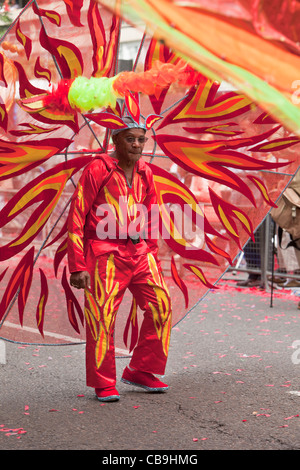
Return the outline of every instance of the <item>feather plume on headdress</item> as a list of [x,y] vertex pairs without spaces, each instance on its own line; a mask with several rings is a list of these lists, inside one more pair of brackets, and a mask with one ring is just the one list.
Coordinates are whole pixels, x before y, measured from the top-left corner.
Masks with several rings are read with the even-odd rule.
[[[200,75],[182,60],[176,64],[164,63],[156,61],[151,69],[144,72],[122,72],[113,77],[94,77],[88,78],[79,76],[71,80],[61,80],[58,84],[53,86],[51,92],[18,100],[19,104],[25,111],[32,113],[46,109],[59,110],[66,114],[73,114],[77,112],[85,113],[102,108],[108,108],[115,110],[118,98],[125,99],[127,108],[135,123],[140,121],[137,93],[143,93],[151,95],[175,82],[188,87],[195,85]],[[121,116],[115,115],[114,122],[110,119],[105,120],[105,113],[101,113],[101,125],[114,129],[119,128],[123,122]],[[150,128],[159,117],[155,115],[146,117],[145,128]],[[88,115],[92,120],[92,113]]]

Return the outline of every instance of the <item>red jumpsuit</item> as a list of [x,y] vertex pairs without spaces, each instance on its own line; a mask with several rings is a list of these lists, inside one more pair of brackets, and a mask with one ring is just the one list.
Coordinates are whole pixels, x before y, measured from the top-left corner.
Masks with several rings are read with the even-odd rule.
[[[153,224],[157,224],[150,216],[151,208],[157,209],[156,196],[152,172],[148,164],[142,158],[136,162],[131,186],[128,182],[124,172],[118,165],[118,160],[106,154],[94,159],[85,169],[78,183],[71,205],[68,221],[68,260],[70,272],[89,271],[91,278],[91,288],[85,290],[86,345],[86,363],[87,385],[96,388],[102,388],[115,385],[116,379],[114,340],[114,330],[116,314],[127,287],[133,295],[133,308],[130,313],[132,324],[136,324],[136,307],[138,306],[145,312],[130,363],[131,368],[154,374],[164,374],[168,354],[171,326],[171,306],[170,297],[161,272],[160,265],[157,259],[157,239],[153,238]],[[135,244],[128,235],[133,229],[146,237]],[[157,219],[157,210],[151,212],[153,219]]]

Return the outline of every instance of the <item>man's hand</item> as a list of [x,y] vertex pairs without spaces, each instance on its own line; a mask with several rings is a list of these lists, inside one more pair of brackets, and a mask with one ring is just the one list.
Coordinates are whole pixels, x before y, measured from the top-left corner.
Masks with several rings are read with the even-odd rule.
[[91,288],[90,283],[90,274],[86,271],[79,271],[71,274],[70,279],[70,285],[78,289],[83,289],[87,288],[89,289]]

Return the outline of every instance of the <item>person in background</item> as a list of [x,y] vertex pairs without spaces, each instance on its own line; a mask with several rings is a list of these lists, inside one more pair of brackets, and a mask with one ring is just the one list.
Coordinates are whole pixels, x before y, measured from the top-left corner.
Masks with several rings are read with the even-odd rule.
[[[282,218],[283,212],[279,212],[280,216],[275,217],[274,210],[271,211],[271,217],[273,213],[277,225],[276,229],[277,233],[277,257],[279,268],[276,274],[280,274],[272,279],[278,288],[300,288],[300,241],[295,233],[299,231],[300,220],[299,213],[299,208],[296,208],[296,205],[292,208],[290,204],[289,208],[290,212],[290,218],[295,208],[295,217],[292,224],[294,230],[294,237],[288,232],[289,228],[285,224],[287,223],[285,214]],[[299,204],[300,188],[300,170],[298,170],[287,188],[283,193],[287,200],[293,201],[293,204]],[[289,277],[289,274],[293,274],[294,277]],[[298,309],[300,309],[300,301],[298,304]],[[279,275],[284,274],[284,276]]]

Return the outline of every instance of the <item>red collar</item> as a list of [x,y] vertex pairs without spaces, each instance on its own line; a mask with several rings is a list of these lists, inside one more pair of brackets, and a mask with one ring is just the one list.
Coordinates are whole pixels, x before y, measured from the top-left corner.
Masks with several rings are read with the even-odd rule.
[[[113,157],[108,154],[103,154],[99,156],[104,159],[104,160],[108,168],[111,169],[115,168],[115,167],[118,163],[118,159]],[[144,172],[146,168],[146,163],[143,159],[142,156],[136,163],[137,166],[136,169],[137,172]]]
[[[111,155],[104,153],[100,154],[97,154],[96,158],[101,159],[104,163],[105,164],[108,171],[113,170],[115,169],[118,163],[118,159],[114,158]],[[136,170],[139,173],[143,173],[145,177],[147,169],[147,164],[143,158],[142,157],[137,161],[137,165]]]

